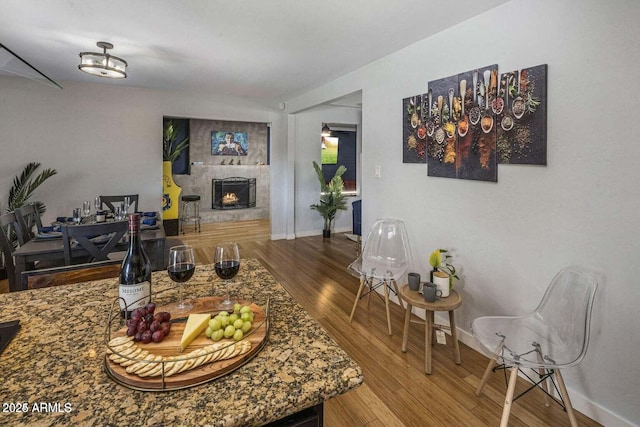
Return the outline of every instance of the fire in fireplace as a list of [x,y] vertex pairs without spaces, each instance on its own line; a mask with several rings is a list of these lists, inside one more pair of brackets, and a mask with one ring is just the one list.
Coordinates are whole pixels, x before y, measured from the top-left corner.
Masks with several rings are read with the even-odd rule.
[[256,207],[256,179],[252,178],[232,177],[233,178],[215,179],[212,180],[212,209],[239,209]]

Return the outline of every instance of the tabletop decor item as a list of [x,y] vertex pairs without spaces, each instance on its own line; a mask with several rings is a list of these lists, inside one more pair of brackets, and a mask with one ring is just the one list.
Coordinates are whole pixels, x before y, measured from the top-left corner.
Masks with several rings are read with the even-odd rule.
[[321,187],[320,203],[310,205],[310,208],[318,211],[324,220],[323,237],[329,238],[332,224],[338,210],[347,210],[346,196],[343,193],[344,184],[341,176],[347,171],[346,167],[342,165],[339,166],[334,175],[328,183],[326,182],[321,168],[317,162],[313,161],[313,166],[316,172],[317,177]]
[[459,279],[455,266],[451,263],[452,257],[447,249],[436,249],[430,254],[429,263],[431,265],[432,269],[430,273],[430,283],[435,281],[434,273],[439,271],[448,275],[449,277],[449,289],[453,288],[454,279]]

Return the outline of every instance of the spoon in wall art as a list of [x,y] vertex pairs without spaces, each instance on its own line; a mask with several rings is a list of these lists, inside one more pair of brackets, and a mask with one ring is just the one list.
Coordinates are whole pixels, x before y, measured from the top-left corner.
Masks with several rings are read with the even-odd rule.
[[429,88],[428,93],[428,114],[427,131],[427,135],[431,137],[433,135],[435,127],[434,122],[432,116],[432,90],[433,89]]
[[492,116],[489,112],[489,105],[490,101],[489,96],[489,91],[490,71],[486,70],[484,73],[485,99],[485,112],[481,120],[481,127],[484,133],[489,133],[493,127],[494,121]]
[[459,84],[460,85],[461,103],[461,114],[460,119],[458,123],[458,133],[460,137],[464,137],[467,134],[469,125],[467,120],[469,120],[465,114],[465,104],[466,84],[466,80],[462,79]]
[[473,72],[473,85],[472,89],[473,99],[473,103],[472,107],[469,112],[469,119],[472,125],[476,125],[480,119],[480,109],[478,105],[478,99],[477,95],[478,87],[478,72],[477,70]]

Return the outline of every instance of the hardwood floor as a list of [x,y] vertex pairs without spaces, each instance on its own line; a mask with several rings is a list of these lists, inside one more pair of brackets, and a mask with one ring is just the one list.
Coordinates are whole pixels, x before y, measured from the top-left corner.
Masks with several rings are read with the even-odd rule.
[[[269,241],[269,221],[251,221],[244,223],[203,224],[201,233],[188,233],[178,237],[196,248],[197,264],[210,264],[216,242],[231,240],[239,242],[242,258],[257,258],[280,283],[328,332],[364,370],[365,382],[357,389],[329,400],[325,405],[325,425],[330,427],[357,426],[499,426],[506,387],[501,372],[492,375],[482,397],[474,396],[488,359],[460,342],[462,365],[454,365],[450,336],[446,345],[435,344],[433,350],[433,375],[424,375],[424,332],[421,326],[412,324],[407,353],[401,353],[402,331],[404,311],[396,304],[391,307],[393,336],[387,335],[384,302],[372,296],[369,308],[364,300],[358,307],[353,322],[349,325],[349,317],[359,281],[347,273],[346,267],[356,256],[356,243],[339,234],[327,239],[317,236],[289,240]],[[542,393],[535,389],[514,403],[510,420],[510,426],[569,426],[568,417],[558,405],[544,406]],[[581,426],[599,426],[596,422],[578,413],[577,418]],[[528,387],[519,379],[516,394]]]

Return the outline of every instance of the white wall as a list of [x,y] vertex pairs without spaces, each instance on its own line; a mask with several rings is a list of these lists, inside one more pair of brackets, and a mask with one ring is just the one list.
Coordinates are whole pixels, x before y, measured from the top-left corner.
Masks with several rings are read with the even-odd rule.
[[[318,203],[320,195],[320,187],[312,163],[314,161],[321,163],[320,133],[323,123],[330,123],[353,124],[357,126],[358,140],[361,132],[361,110],[352,108],[324,106],[308,110],[295,115],[295,137],[298,142],[295,147],[295,233],[296,237],[322,234],[323,224],[323,218],[318,212],[309,208],[311,204]],[[351,202],[359,197],[348,197],[347,202],[348,210],[338,211],[332,228],[333,232],[352,231],[352,215]]]
[[[272,170],[281,170],[287,159],[276,154],[286,148],[286,126],[282,113],[245,100],[203,95],[141,89],[101,84],[85,84],[62,82],[64,90],[54,89],[22,78],[0,77],[0,208],[6,208],[6,198],[14,176],[20,173],[27,163],[34,161],[42,163],[42,168],[55,168],[59,173],[41,186],[31,200],[42,200],[48,208],[43,220],[48,221],[60,215],[70,215],[72,208],[101,194],[116,194],[139,193],[141,210],[160,210],[162,193],[162,115],[181,117],[241,121],[271,122],[272,136]],[[274,193],[273,189],[285,186],[283,174],[275,173],[271,177],[273,214],[272,234],[285,234],[282,192]]]
[[[590,350],[580,366],[566,370],[565,377],[576,408],[607,425],[640,424],[638,393],[640,389],[640,338],[639,233],[640,128],[637,124],[636,80],[640,66],[640,2],[629,0],[616,2],[556,0],[515,0],[413,45],[295,99],[287,100],[292,113],[360,89],[363,93],[363,129],[362,168],[363,230],[368,229],[377,217],[403,218],[408,227],[417,272],[427,274],[429,252],[439,247],[452,249],[463,278],[457,285],[465,300],[458,314],[458,326],[468,335],[470,322],[479,315],[523,313],[534,308],[554,274],[566,265],[580,265],[593,272],[600,284],[593,312]],[[402,98],[426,91],[427,81],[495,63],[504,71],[548,63],[548,167],[499,165],[497,183],[427,177],[425,165],[402,163]],[[373,179],[374,165],[382,165],[382,179]],[[305,140],[296,139],[296,150],[304,150]]]

